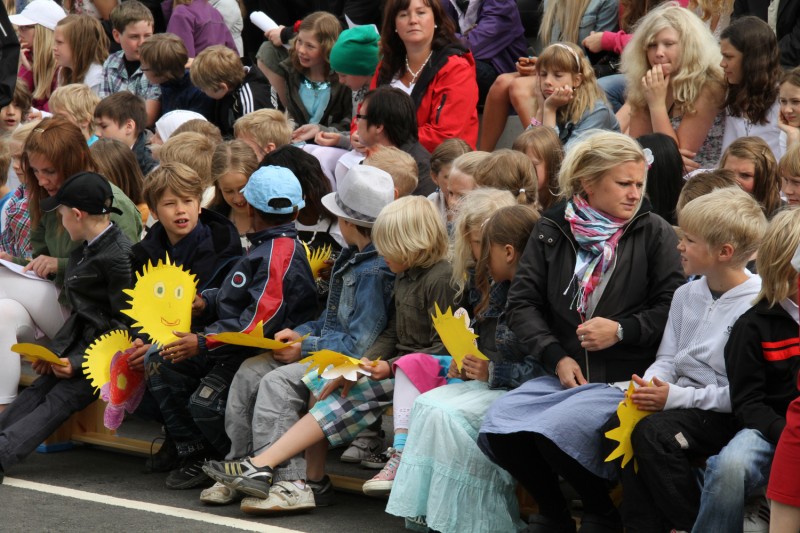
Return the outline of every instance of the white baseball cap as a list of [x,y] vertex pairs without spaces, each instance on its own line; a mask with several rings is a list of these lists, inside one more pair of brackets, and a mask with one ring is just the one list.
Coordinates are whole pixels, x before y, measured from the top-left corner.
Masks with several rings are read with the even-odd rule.
[[21,13],[9,16],[10,22],[17,26],[25,26],[40,25],[54,31],[58,22],[67,16],[63,8],[52,0],[33,0],[25,7]]

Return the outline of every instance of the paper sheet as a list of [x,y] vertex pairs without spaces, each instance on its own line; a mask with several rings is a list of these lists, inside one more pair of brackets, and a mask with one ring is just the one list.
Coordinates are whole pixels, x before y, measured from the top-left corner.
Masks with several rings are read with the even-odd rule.
[[0,259],[0,265],[1,265],[18,274],[27,278],[36,280],[41,281],[49,281],[45,278],[42,278],[32,271],[24,271],[24,267],[15,263],[6,260]]

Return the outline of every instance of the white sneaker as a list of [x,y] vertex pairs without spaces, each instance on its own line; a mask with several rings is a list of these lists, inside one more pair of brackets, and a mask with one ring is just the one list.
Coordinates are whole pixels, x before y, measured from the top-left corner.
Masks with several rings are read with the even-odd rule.
[[340,457],[341,461],[347,463],[360,463],[364,460],[382,451],[384,448],[385,435],[383,431],[363,430],[356,437]]
[[769,533],[769,528],[770,510],[768,502],[764,496],[760,496],[757,498],[749,501],[745,508],[745,512],[743,526],[743,533]]
[[298,488],[295,484],[290,481],[278,481],[270,489],[268,498],[264,499],[249,497],[242,500],[241,505],[241,510],[246,513],[251,514],[268,514],[303,511],[316,508],[313,491],[307,483],[304,489]]
[[207,488],[201,492],[200,499],[201,503],[216,505],[226,505],[242,499],[243,494],[236,490],[228,487],[222,483],[217,482],[211,487]]

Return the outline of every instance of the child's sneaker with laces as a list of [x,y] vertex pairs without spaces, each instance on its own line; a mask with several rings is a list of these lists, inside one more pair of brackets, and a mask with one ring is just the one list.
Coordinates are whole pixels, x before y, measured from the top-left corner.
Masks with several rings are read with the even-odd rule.
[[360,432],[350,445],[340,457],[342,462],[359,464],[364,460],[378,454],[384,447],[385,434],[382,430],[376,431],[367,429]]
[[238,491],[227,486],[217,481],[213,486],[205,489],[201,492],[200,501],[205,504],[220,505],[226,505],[242,499],[243,495]]
[[325,475],[320,481],[314,481],[308,480],[307,484],[313,491],[316,507],[325,507],[333,504],[333,486],[329,476]]
[[249,458],[241,460],[227,461],[207,461],[203,467],[203,471],[212,479],[233,489],[258,498],[267,498],[272,484],[273,470],[269,467],[256,467]]
[[385,450],[378,453],[373,454],[366,458],[361,461],[361,466],[366,468],[379,470],[383,468],[390,459],[391,453],[388,451],[393,449],[389,448]]
[[316,507],[315,502],[314,494],[311,487],[307,484],[302,489],[298,487],[291,481],[278,481],[272,487],[267,498],[245,498],[241,504],[241,510],[246,513],[251,514],[268,514],[294,512],[309,510]]
[[390,455],[389,460],[380,472],[371,479],[365,482],[362,488],[363,492],[367,495],[378,496],[388,495],[391,491],[394,479],[401,460],[402,451],[399,452],[390,447],[387,451]]
[[205,459],[196,455],[191,455],[183,458],[182,462],[180,467],[171,471],[166,478],[166,485],[169,489],[182,490],[199,487],[204,485],[207,486],[211,484],[209,478],[203,471],[203,466]]

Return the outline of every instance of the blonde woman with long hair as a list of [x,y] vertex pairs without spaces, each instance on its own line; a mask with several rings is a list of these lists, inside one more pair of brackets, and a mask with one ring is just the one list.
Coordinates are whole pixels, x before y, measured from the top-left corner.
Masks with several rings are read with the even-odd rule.
[[701,167],[713,167],[719,159],[723,132],[723,109],[725,94],[725,83],[720,63],[722,58],[716,40],[700,19],[690,11],[671,2],[653,10],[642,19],[622,55],[622,70],[627,79],[628,93],[626,105],[619,113],[629,113],[629,134],[634,138],[651,133],[662,133],[670,136],[677,142],[689,170]]

